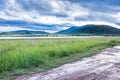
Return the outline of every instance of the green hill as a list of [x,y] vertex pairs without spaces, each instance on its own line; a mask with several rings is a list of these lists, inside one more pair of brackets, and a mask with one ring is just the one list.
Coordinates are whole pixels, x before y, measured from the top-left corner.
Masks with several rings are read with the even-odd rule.
[[76,27],[71,27],[68,29],[57,32],[56,34],[87,34],[100,35],[110,34],[115,35],[120,35],[120,29],[110,26],[106,25],[87,25],[78,27],[74,26]]
[[19,30],[15,31],[5,32],[0,33],[1,34],[5,35],[4,34],[10,35],[8,34],[50,34],[48,32],[42,31],[36,31],[24,30]]

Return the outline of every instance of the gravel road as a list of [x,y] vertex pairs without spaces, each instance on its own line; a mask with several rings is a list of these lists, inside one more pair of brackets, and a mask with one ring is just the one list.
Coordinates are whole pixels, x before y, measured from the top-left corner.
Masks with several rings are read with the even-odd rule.
[[26,75],[28,74],[20,76],[19,76],[15,79],[18,80],[120,80],[120,46],[115,46],[117,47],[109,48],[104,50],[98,54],[92,57],[85,58],[80,61],[75,62],[63,65],[57,68],[55,68],[51,70],[45,72],[33,74],[31,75]]

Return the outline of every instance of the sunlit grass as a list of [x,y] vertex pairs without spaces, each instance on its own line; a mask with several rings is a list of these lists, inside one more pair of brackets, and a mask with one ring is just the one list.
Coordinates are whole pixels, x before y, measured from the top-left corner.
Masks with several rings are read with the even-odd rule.
[[[98,46],[101,47],[108,47],[113,46],[119,44],[120,44],[120,38],[91,38],[87,39],[50,39],[32,40],[0,40],[0,72],[8,71],[12,71],[18,69],[26,69],[38,67],[41,68],[43,67],[43,65],[49,66],[50,65],[58,60],[62,61],[62,58],[66,57],[70,57],[68,56],[72,55],[80,54],[84,57],[86,57],[82,55],[87,55],[83,53],[86,51],[89,51],[96,48],[96,50]],[[79,56],[80,58],[82,57],[80,56]],[[90,53],[89,55],[91,55]]]

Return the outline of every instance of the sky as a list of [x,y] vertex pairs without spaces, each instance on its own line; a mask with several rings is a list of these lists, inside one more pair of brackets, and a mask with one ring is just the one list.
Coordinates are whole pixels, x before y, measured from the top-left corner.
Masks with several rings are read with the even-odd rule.
[[23,30],[37,30],[51,32],[51,33],[66,29],[72,26],[80,26],[88,24],[99,24],[110,25],[115,27],[120,28],[120,0],[0,0],[0,32],[6,31]]

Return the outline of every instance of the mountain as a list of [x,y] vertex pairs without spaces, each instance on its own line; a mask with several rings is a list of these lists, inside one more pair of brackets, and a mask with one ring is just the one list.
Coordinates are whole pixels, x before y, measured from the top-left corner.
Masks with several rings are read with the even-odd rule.
[[1,34],[50,34],[44,31],[36,31],[24,30],[19,30],[15,31],[5,32],[0,33]]
[[83,25],[85,26],[75,27],[77,26],[73,27],[72,27],[68,29],[57,32],[56,34],[92,34],[97,35],[110,34],[115,34],[120,35],[120,29],[107,25]]

